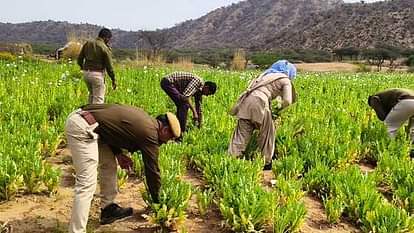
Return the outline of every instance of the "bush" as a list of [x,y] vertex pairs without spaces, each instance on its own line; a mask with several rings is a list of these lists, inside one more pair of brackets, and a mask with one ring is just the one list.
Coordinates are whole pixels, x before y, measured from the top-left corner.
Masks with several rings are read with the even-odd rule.
[[0,60],[4,60],[11,61],[16,60],[16,56],[15,56],[9,52],[0,52]]
[[79,42],[68,42],[68,44],[64,46],[66,47],[63,52],[63,57],[65,58],[69,58],[73,60],[77,59],[77,58],[79,55],[80,51],[82,47],[82,44]]

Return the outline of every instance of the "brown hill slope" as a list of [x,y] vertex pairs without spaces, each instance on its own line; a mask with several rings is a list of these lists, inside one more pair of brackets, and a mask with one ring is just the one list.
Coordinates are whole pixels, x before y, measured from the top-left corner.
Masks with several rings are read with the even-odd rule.
[[[186,21],[174,27],[153,32],[131,32],[119,30],[114,30],[114,37],[113,46],[120,48],[131,48],[140,47],[156,49],[195,48],[244,48],[258,50],[271,49],[280,47],[287,48],[311,48],[329,50],[336,48],[350,46],[363,48],[372,46],[379,42],[401,47],[414,47],[414,0],[396,0],[365,4],[360,3],[344,4],[342,0],[246,0],[230,6],[217,9],[197,19]],[[65,22],[44,21],[18,24],[10,24],[0,23],[0,42],[24,42],[58,44],[65,44],[68,34],[72,33],[84,36],[95,37],[100,27],[95,25],[85,24],[72,24]]]
[[168,43],[169,47],[180,48],[184,47],[197,48],[228,47],[241,47],[248,48],[261,46],[269,38],[285,30],[289,30],[304,18],[309,16],[314,13],[328,10],[336,7],[342,4],[342,0],[249,0],[218,9],[196,20],[187,21],[175,27],[165,30],[170,34]]
[[365,48],[374,46],[376,44],[383,43],[399,47],[414,48],[414,0],[396,0],[367,4],[344,4],[325,12],[314,13],[304,18],[293,28],[286,29],[279,35],[269,39],[262,48],[287,47],[302,48],[329,49],[345,47],[354,47]]

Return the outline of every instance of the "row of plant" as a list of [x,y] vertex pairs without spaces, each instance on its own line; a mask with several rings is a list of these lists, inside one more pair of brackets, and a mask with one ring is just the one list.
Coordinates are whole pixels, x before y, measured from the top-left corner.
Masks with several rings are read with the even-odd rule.
[[19,193],[36,193],[45,191],[49,193],[55,193],[58,186],[60,172],[44,161],[45,158],[52,155],[60,143],[62,138],[63,126],[66,116],[77,101],[79,72],[66,65],[52,65],[27,61],[18,58],[12,62],[0,60],[0,142],[0,196],[0,200],[8,200]]
[[204,128],[200,130],[194,129],[184,137],[183,146],[186,155],[189,159],[190,164],[200,171],[210,187],[215,193],[215,201],[218,206],[226,226],[234,232],[258,232],[262,231],[281,232],[298,232],[304,220],[306,210],[302,199],[304,194],[300,181],[286,177],[279,177],[275,187],[269,191],[262,185],[262,170],[264,162],[262,158],[256,154],[250,155],[252,161],[234,158],[226,153],[231,134],[236,124],[235,119],[229,116],[228,110],[246,86],[248,81],[256,75],[252,73],[238,73],[217,71],[213,73],[207,72],[200,74],[207,79],[215,80],[219,85],[219,92],[212,98],[205,98],[205,119],[207,123]]
[[[252,161],[234,159],[226,153],[231,134],[235,126],[235,121],[227,112],[255,73],[241,73],[224,71],[198,70],[195,72],[207,80],[217,81],[219,89],[215,96],[204,98],[204,126],[200,130],[192,128],[181,144],[169,144],[161,148],[160,162],[162,185],[159,204],[155,204],[144,190],[143,195],[153,211],[151,219],[162,226],[168,227],[182,223],[193,188],[181,179],[186,170],[184,160],[188,158],[203,174],[208,184],[206,191],[199,194],[199,209],[205,209],[213,195],[227,226],[234,231],[241,232],[257,231],[294,232],[299,230],[306,212],[302,199],[304,194],[303,189],[318,195],[324,203],[329,221],[336,222],[342,217],[347,217],[367,232],[400,232],[413,230],[413,221],[407,212],[412,212],[412,162],[407,159],[409,143],[401,134],[397,140],[388,140],[383,124],[377,119],[366,103],[368,95],[388,87],[412,87],[409,74],[382,75],[378,74],[302,74],[294,82],[300,98],[295,105],[282,112],[277,133],[277,157],[273,169],[277,179],[275,187],[270,191],[263,187],[261,174],[262,160],[257,158]],[[44,158],[53,154],[61,139],[66,115],[86,102],[87,90],[81,81],[81,74],[74,64],[45,64],[17,60],[13,62],[0,61],[0,135],[2,143],[0,147],[0,199],[9,199],[22,190],[26,192],[37,192],[43,189],[53,193],[58,184],[59,172],[45,162]],[[171,70],[151,68],[135,69],[127,67],[118,67],[119,90],[108,90],[106,102],[130,104],[142,108],[154,116],[166,111],[175,111],[175,107],[159,87],[159,80]],[[353,165],[364,158],[379,163],[375,173],[365,174]],[[389,200],[377,190],[379,184],[390,188],[393,200]],[[135,169],[137,174],[143,174],[140,154],[135,154]]]
[[[391,87],[410,87],[404,74],[392,77],[376,75],[375,78],[364,75],[349,75],[332,79],[332,74],[315,78],[302,77],[297,83],[302,93],[296,107],[289,110],[286,114],[282,115],[282,124],[277,137],[279,159],[274,170],[276,174],[283,174],[290,177],[304,177],[304,187],[309,191],[319,196],[324,203],[328,219],[332,223],[338,222],[341,217],[347,217],[366,232],[408,232],[414,229],[413,220],[407,212],[398,205],[397,207],[387,200],[378,190],[377,185],[384,181],[391,181],[392,187],[400,187],[399,192],[410,190],[411,184],[395,179],[403,175],[397,170],[405,167],[395,164],[394,170],[390,169],[386,172],[383,168],[371,174],[365,174],[354,164],[363,159],[369,159],[381,157],[383,162],[400,157],[409,165],[407,140],[392,140],[393,148],[389,142],[385,148],[383,141],[390,142],[383,125],[375,117],[366,104],[367,96],[380,90]],[[383,175],[388,175],[394,178],[388,179],[383,179]],[[402,196],[395,191],[395,196]]]

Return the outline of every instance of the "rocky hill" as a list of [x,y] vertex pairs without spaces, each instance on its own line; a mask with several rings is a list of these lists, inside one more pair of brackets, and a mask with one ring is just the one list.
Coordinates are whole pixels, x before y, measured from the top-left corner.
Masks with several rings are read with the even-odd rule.
[[327,49],[346,47],[353,47],[364,48],[371,47],[377,44],[386,44],[399,47],[414,48],[414,0],[394,0],[367,4],[360,3],[352,4],[343,4],[328,11],[313,13],[302,19],[298,24],[291,28],[283,30],[280,34],[271,37],[260,47],[269,49],[277,47]]
[[[193,48],[245,48],[255,50],[271,49],[280,47],[287,48],[310,48],[328,50],[336,48],[349,46],[360,47],[369,47],[379,42],[401,47],[414,47],[414,0],[397,0],[372,3],[360,3],[346,4],[341,0],[247,0],[225,7],[219,8],[197,19],[185,21],[172,28],[149,32],[131,32],[114,29],[113,47],[126,48],[144,47],[154,49]],[[72,24],[65,22],[44,21],[18,24],[0,23],[0,42],[20,42],[41,43],[64,44],[71,35],[87,38],[95,36],[99,30],[99,26],[87,24]]]

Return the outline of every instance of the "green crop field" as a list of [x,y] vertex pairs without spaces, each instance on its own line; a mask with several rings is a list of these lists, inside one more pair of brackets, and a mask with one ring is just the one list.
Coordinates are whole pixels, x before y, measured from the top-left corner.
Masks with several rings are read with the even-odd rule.
[[[201,130],[191,126],[182,143],[171,143],[161,147],[160,162],[162,173],[162,190],[159,204],[153,204],[145,190],[142,195],[151,210],[150,220],[164,227],[180,227],[188,214],[187,209],[191,196],[196,194],[198,207],[201,214],[213,205],[217,206],[226,227],[235,232],[299,232],[304,221],[307,211],[304,204],[304,195],[316,195],[323,203],[328,221],[333,224],[345,217],[364,232],[414,232],[414,220],[411,215],[414,211],[414,164],[408,157],[410,146],[403,127],[394,141],[388,138],[386,129],[367,105],[367,97],[374,92],[391,87],[414,88],[414,74],[400,73],[299,73],[294,83],[298,96],[298,101],[283,112],[277,122],[276,150],[278,158],[272,165],[276,183],[272,188],[264,187],[262,173],[263,161],[259,159],[236,159],[225,153],[236,121],[227,113],[249,82],[259,72],[234,72],[209,69],[193,71],[205,79],[217,82],[219,88],[217,94],[203,99],[204,125]],[[44,159],[53,155],[57,147],[62,144],[64,123],[68,114],[86,102],[87,91],[78,67],[71,63],[53,64],[18,59],[14,61],[0,61],[0,201],[6,202],[21,194],[48,193],[52,195],[58,190],[60,172]],[[175,111],[175,106],[160,88],[159,80],[173,70],[148,67],[142,68],[124,67],[120,65],[115,68],[119,84],[117,91],[107,90],[106,102],[128,104],[143,108],[153,116],[166,111]],[[200,172],[207,185],[205,189],[197,189],[182,179],[189,168]],[[134,156],[136,174],[143,174],[140,156],[137,152]],[[363,172],[359,166],[361,161],[375,165],[375,171]],[[252,144],[249,157],[257,158]]]

